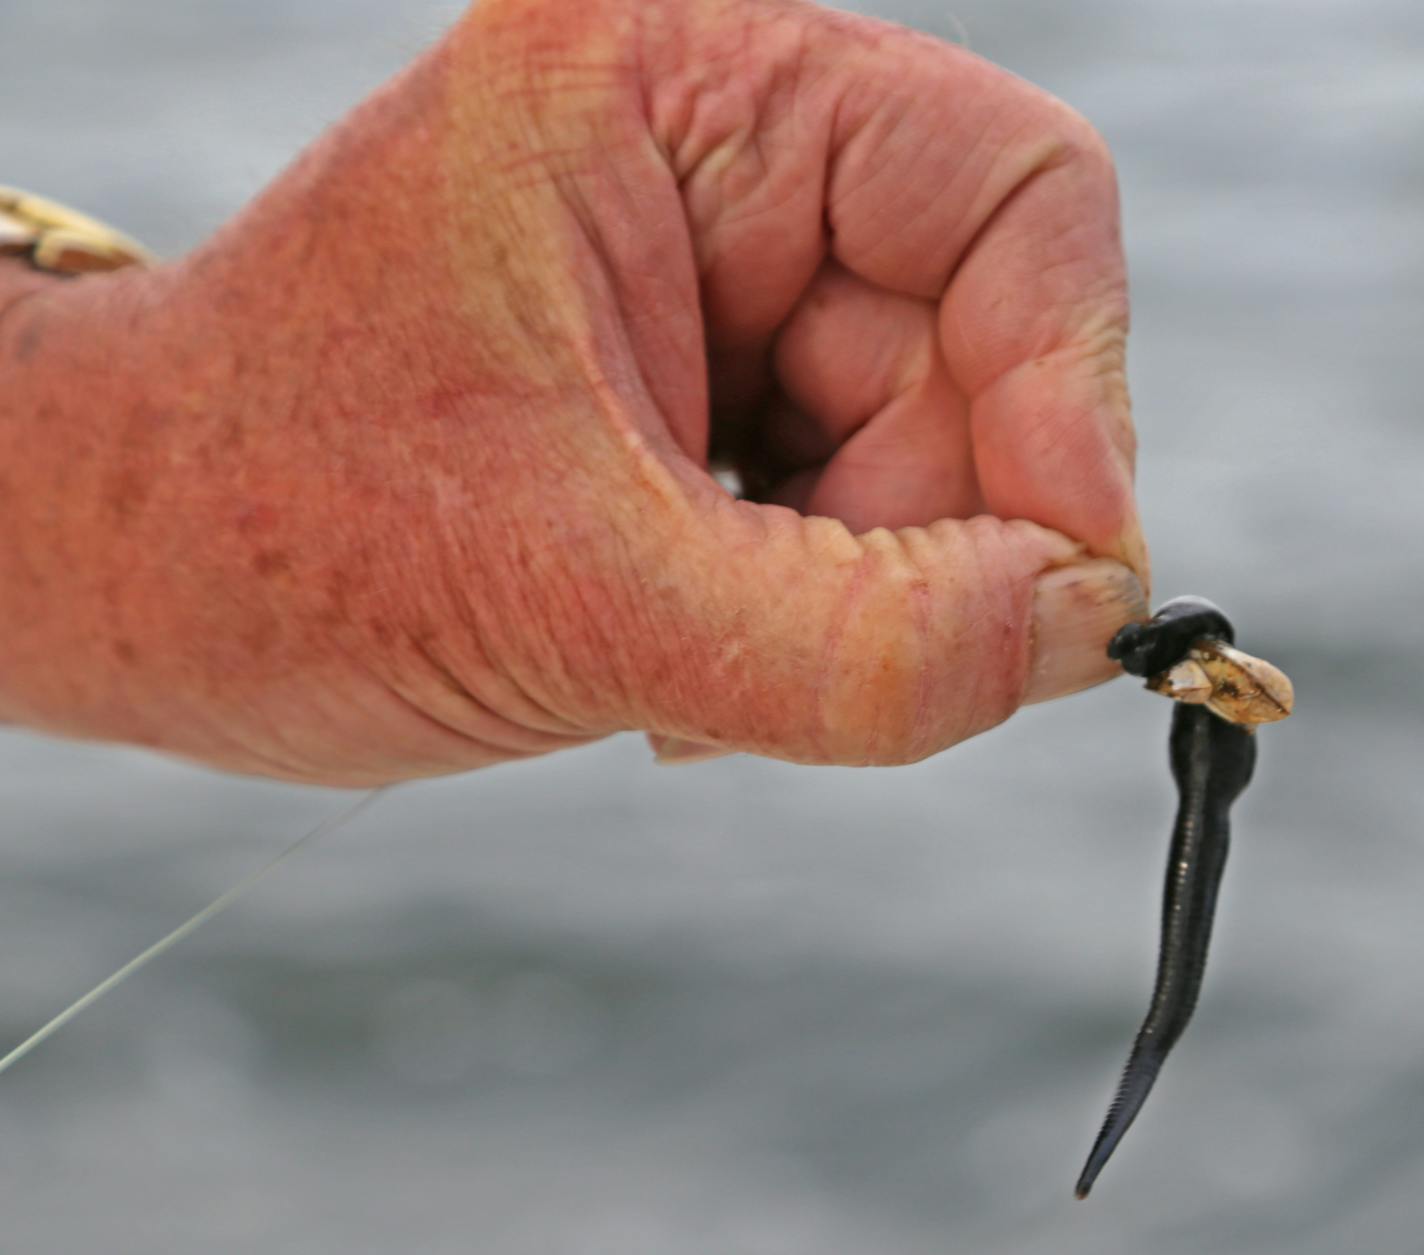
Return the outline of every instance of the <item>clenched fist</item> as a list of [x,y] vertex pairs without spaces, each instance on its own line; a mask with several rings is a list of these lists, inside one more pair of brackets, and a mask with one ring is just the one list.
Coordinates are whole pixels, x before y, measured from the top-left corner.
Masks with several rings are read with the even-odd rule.
[[[212,241],[169,267],[62,281],[0,262],[0,717],[67,734],[134,741],[238,770],[345,785],[451,772],[640,728],[673,760],[710,745],[814,763],[897,763],[917,759],[999,723],[1019,706],[1106,679],[1105,642],[1143,607],[1146,560],[1132,493],[1133,438],[1123,372],[1127,309],[1111,160],[1087,123],[1047,95],[966,52],[895,27],[787,0],[483,0],[435,48],[351,115]],[[709,458],[732,465],[746,491],[738,500],[709,473]]]

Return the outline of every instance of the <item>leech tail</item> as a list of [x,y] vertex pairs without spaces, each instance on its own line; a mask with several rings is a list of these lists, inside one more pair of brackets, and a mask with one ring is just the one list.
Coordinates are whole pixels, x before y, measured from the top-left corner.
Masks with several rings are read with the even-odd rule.
[[1147,1100],[1165,1059],[1191,1019],[1201,989],[1219,886],[1229,850],[1229,807],[1249,781],[1255,761],[1255,740],[1250,732],[1223,721],[1200,707],[1178,705],[1173,714],[1170,754],[1179,797],[1165,877],[1157,973],[1147,1014],[1135,1039],[1119,1087],[1074,1191],[1082,1200]]
[[266,864],[227,890],[216,899],[136,956],[56,1015],[0,1058],[0,1073],[4,1072],[30,1053],[99,999],[233,904],[301,849],[345,824],[370,805],[391,786],[384,786],[365,794],[354,804],[314,826]]
[[1154,1085],[1166,1056],[1165,1052],[1158,1049],[1146,1049],[1141,1041],[1134,1046],[1103,1125],[1095,1141],[1075,1187],[1075,1197],[1081,1200],[1087,1198],[1098,1175],[1141,1110]]

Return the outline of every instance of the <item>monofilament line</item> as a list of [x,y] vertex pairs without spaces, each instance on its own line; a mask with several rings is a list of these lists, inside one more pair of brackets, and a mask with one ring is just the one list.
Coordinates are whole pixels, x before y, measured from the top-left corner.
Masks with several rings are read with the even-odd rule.
[[356,803],[313,827],[265,865],[229,889],[208,905],[129,961],[103,981],[59,1013],[0,1059],[0,1073],[4,1072],[36,1048],[99,999],[234,903],[300,850],[353,819],[391,787],[385,785],[362,796]]

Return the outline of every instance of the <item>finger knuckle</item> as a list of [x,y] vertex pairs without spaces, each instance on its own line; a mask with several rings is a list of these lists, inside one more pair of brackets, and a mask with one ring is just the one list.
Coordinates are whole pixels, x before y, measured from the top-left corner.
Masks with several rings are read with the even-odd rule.
[[933,750],[928,734],[926,700],[929,682],[928,581],[904,551],[898,535],[880,528],[862,538],[865,549],[846,594],[841,631],[830,634],[817,698],[818,722],[827,757],[832,761],[869,765],[901,764],[921,758]]
[[1108,141],[1087,117],[1067,103],[1054,99],[1054,126],[1063,158],[1091,171],[1111,177],[1114,169],[1114,160]]

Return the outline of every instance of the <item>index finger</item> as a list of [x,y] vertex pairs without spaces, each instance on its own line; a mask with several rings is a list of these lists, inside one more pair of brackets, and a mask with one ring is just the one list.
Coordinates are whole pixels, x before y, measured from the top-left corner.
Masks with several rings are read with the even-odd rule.
[[946,363],[969,403],[975,466],[985,507],[1000,517],[1029,519],[1082,541],[1094,552],[1123,560],[1145,577],[1147,561],[1131,486],[1135,445],[1124,373],[1128,310],[1115,175],[1105,144],[1085,120],[1049,95],[965,51],[893,28],[880,27],[882,38],[866,40],[855,18],[830,23],[834,62],[848,76],[830,139],[826,207],[832,252],[847,269],[883,287],[940,301],[939,333]]

